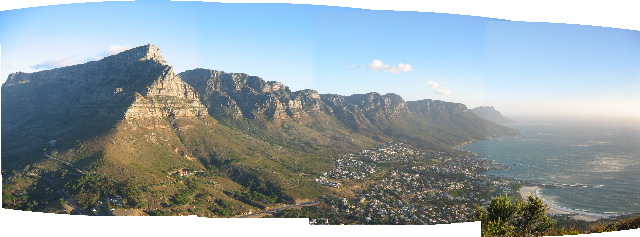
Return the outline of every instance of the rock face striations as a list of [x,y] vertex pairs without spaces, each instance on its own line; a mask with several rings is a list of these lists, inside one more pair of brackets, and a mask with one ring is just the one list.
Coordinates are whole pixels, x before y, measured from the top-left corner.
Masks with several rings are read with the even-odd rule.
[[54,139],[62,144],[93,137],[103,133],[111,128],[122,119],[137,119],[150,117],[185,116],[196,116],[207,113],[205,108],[201,103],[195,90],[178,78],[173,72],[173,68],[166,63],[157,47],[149,44],[131,49],[116,55],[110,56],[98,61],[32,73],[12,73],[2,88],[2,105],[3,151],[13,151],[13,149],[4,150],[4,144],[10,147],[28,144],[36,144]]
[[93,115],[122,118],[124,114],[127,118],[161,115],[160,110],[172,111],[178,116],[194,116],[207,110],[200,104],[197,93],[188,85],[182,81],[174,74],[172,69],[162,57],[158,48],[153,45],[145,45],[96,61],[78,65],[32,73],[15,73],[10,75],[7,81],[2,87],[2,110],[11,112],[5,113],[8,123],[34,116],[41,117],[45,114],[53,114],[65,116]]
[[414,102],[406,102],[398,95],[389,93],[384,95],[375,92],[346,96],[331,94],[320,94],[313,90],[292,91],[282,83],[266,81],[258,77],[240,73],[229,73],[206,69],[194,69],[178,74],[183,80],[195,88],[201,96],[202,103],[206,105],[210,115],[228,126],[236,128],[250,134],[262,134],[271,141],[282,141],[281,144],[297,143],[312,146],[340,147],[345,150],[344,142],[357,140],[378,141],[400,140],[426,147],[436,147],[443,148],[477,139],[513,132],[509,129],[492,123],[476,116],[461,104],[439,101],[426,100]]
[[201,101],[207,108],[211,116],[225,125],[283,146],[306,150],[316,150],[326,148],[332,150],[348,150],[370,145],[375,142],[370,139],[348,131],[341,122],[332,115],[331,108],[323,102],[319,93],[314,90],[304,90],[292,92],[288,87],[279,82],[262,80],[262,78],[241,73],[227,73],[220,71],[205,69],[194,69],[178,74],[181,78],[195,88],[200,95]]
[[240,73],[227,73],[220,71],[204,69],[194,69],[179,74],[182,79],[196,88],[200,94],[205,96],[205,102],[215,115],[221,116],[244,117],[250,119],[260,118],[281,120],[291,118],[297,118],[304,115],[322,110],[322,105],[319,94],[313,90],[306,90],[293,92],[286,86],[279,82],[271,81],[268,82],[258,77]]

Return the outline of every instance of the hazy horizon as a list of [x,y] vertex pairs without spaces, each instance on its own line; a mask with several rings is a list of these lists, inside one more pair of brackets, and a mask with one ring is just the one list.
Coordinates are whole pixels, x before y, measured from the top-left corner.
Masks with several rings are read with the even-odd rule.
[[266,80],[282,82],[293,90],[313,89],[319,92],[346,95],[374,92],[399,94],[406,100],[433,99],[466,104],[469,108],[481,106],[493,106],[507,117],[590,120],[639,120],[640,113],[640,35],[638,31],[579,25],[519,22],[480,17],[416,12],[376,11],[338,7],[274,4],[228,4],[193,2],[107,2],[63,5],[4,11],[0,13],[2,65],[1,82],[5,81],[10,72],[32,72],[93,61],[129,48],[151,43],[159,47],[168,63],[178,72],[196,68],[204,68],[259,76]]

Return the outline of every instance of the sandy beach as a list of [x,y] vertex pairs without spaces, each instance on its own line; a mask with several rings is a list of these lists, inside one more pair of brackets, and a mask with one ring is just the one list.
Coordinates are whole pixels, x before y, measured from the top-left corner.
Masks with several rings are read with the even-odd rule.
[[527,199],[531,194],[535,197],[540,197],[543,201],[549,208],[548,213],[553,214],[575,214],[572,218],[579,220],[589,221],[589,222],[598,220],[599,219],[607,217],[608,216],[592,213],[582,213],[571,210],[567,208],[557,206],[547,201],[536,192],[541,188],[538,186],[524,186],[518,190],[523,199]]

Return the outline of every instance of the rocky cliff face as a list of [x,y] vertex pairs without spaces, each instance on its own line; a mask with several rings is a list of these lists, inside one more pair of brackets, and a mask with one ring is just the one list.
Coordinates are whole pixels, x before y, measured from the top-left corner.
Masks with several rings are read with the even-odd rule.
[[118,121],[154,117],[175,117],[196,116],[207,113],[205,108],[200,102],[196,91],[174,74],[172,69],[162,57],[159,49],[151,44],[131,49],[116,55],[110,56],[98,61],[77,65],[31,73],[15,73],[10,75],[7,81],[2,87],[2,111],[3,145],[9,145],[12,139],[17,146],[27,144],[40,144],[52,139],[59,140],[58,144],[64,144],[65,138],[69,142],[103,133],[115,125]]
[[357,104],[351,103],[344,96],[332,94],[321,94],[321,99],[329,108],[329,112],[349,128],[357,132],[361,132],[366,130],[371,131],[378,131],[375,127],[369,120],[365,115],[362,110]]
[[[260,78],[241,73],[229,73],[205,69],[197,69],[179,73],[181,78],[195,88],[202,96],[202,100],[213,117],[233,127],[244,129],[248,133],[254,133],[262,128],[272,134],[268,139],[279,140],[273,137],[273,133],[282,133],[282,137],[309,143],[332,144],[331,142],[319,142],[300,134],[312,134],[317,137],[335,137],[335,133],[342,134],[342,138],[358,134],[380,141],[401,139],[428,146],[447,146],[445,144],[466,142],[470,140],[493,136],[505,130],[503,128],[477,117],[462,104],[430,100],[407,102],[399,95],[390,93],[383,95],[375,92],[346,96],[330,94],[322,95],[313,90],[291,92],[289,88],[278,82],[267,82]],[[306,124],[307,127],[294,129],[287,125],[279,124],[284,121]],[[314,126],[307,126],[310,120],[316,121]],[[244,127],[248,124],[253,124],[253,130]],[[446,138],[444,143],[436,142]],[[274,129],[281,126],[286,129]],[[455,133],[454,137],[447,133]],[[474,128],[481,125],[482,129]]]
[[171,111],[178,116],[193,116],[206,110],[199,102],[197,94],[191,87],[180,80],[162,57],[158,48],[153,45],[145,45],[96,61],[78,65],[32,73],[12,73],[2,88],[2,110],[11,112],[4,114],[9,116],[6,122],[11,123],[16,119],[32,116],[38,116],[47,113],[72,116],[81,115],[93,115],[121,117],[125,114],[127,118],[150,116],[160,116],[164,110],[166,116]]
[[430,118],[432,119],[438,116],[445,116],[449,117],[454,116],[459,116],[463,114],[467,114],[471,113],[464,104],[448,102],[436,100],[424,99],[426,100],[412,101],[408,102],[408,106],[413,113],[421,117],[426,118]]
[[321,96],[323,101],[329,108],[331,113],[348,127],[359,132],[365,131],[369,133],[381,133],[381,129],[385,127],[390,123],[394,121],[398,121],[406,118],[411,115],[404,100],[399,95],[393,94],[388,94],[382,95],[375,92],[364,94],[356,94],[349,96],[343,96],[330,94]]
[[279,82],[271,81],[266,81],[258,77],[240,73],[226,73],[221,71],[202,69],[196,69],[180,73],[179,76],[188,83],[196,88],[205,97],[204,101],[213,112],[213,116],[231,116],[236,117],[243,116],[250,119],[261,118],[281,120],[298,117],[322,110],[323,105],[317,92],[313,90],[306,90],[293,92],[286,86]]
[[173,70],[169,67],[164,70],[162,75],[155,80],[151,85],[146,88],[146,94],[141,94],[137,93],[135,101],[126,111],[125,118],[130,119],[152,117],[189,117],[200,116],[206,113],[206,108],[200,102],[197,92],[173,73]]
[[391,93],[383,95],[375,92],[372,92],[367,94],[356,94],[344,97],[346,101],[359,107],[364,115],[366,117],[373,122],[382,121],[386,121],[405,117],[411,115],[403,98],[396,94]]

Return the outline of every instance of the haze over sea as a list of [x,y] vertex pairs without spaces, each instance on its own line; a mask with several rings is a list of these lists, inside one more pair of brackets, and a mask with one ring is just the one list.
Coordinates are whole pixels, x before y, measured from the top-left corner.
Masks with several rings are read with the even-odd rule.
[[489,171],[483,174],[528,181],[539,184],[555,184],[564,188],[542,188],[538,193],[546,200],[556,205],[576,210],[584,210],[595,213],[615,212],[622,213],[640,213],[640,123],[585,123],[546,122],[544,123],[515,123],[506,125],[518,129],[524,134],[517,136],[506,136],[490,140],[479,141],[462,147],[462,149],[476,153],[478,158],[493,160],[496,163],[506,165],[510,169]]

